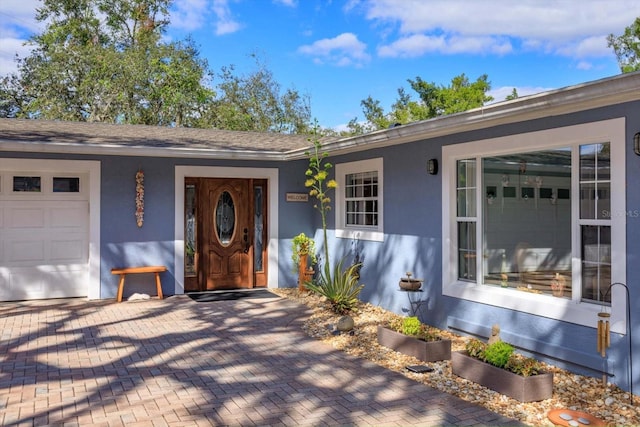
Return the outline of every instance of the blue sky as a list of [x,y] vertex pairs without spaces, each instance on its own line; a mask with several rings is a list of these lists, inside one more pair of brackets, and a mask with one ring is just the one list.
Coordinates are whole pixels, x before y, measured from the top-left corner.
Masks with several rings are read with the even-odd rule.
[[[310,96],[313,115],[323,127],[339,128],[354,118],[363,119],[360,101],[370,96],[379,100],[387,112],[396,98],[398,87],[408,88],[407,79],[420,78],[438,84],[448,84],[454,76],[464,73],[472,80],[486,73],[492,85],[491,95],[502,101],[515,87],[521,96],[595,80],[620,73],[613,51],[607,47],[606,36],[611,33],[618,35],[640,15],[640,0],[282,0],[179,0],[174,3],[167,37],[178,40],[191,35],[214,72],[233,63],[238,74],[247,74],[255,70],[254,53],[262,59],[283,88],[294,88]],[[1,0],[0,5],[0,76],[15,70],[13,55],[27,56],[28,48],[22,44],[38,28],[33,17],[38,0]]]

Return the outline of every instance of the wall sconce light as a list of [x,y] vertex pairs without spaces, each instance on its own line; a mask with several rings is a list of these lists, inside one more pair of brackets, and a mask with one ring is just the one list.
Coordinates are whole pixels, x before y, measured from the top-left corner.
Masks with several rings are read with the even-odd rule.
[[635,134],[633,139],[634,143],[633,148],[634,146],[634,151],[636,155],[640,156],[640,132],[639,132]]
[[433,158],[434,159],[429,159],[428,162],[427,169],[429,174],[434,175],[436,175],[438,172],[438,163],[437,159]]

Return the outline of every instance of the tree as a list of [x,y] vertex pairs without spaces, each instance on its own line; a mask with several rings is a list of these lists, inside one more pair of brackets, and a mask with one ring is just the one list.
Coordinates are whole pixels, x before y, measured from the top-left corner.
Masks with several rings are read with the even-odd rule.
[[414,80],[409,79],[410,86],[418,94],[419,100],[414,100],[402,88],[398,89],[398,97],[392,106],[390,113],[385,113],[379,102],[370,96],[361,102],[367,124],[359,124],[355,119],[350,122],[348,128],[352,134],[382,129],[397,123],[403,124],[456,113],[479,107],[494,99],[486,93],[492,88],[486,74],[481,76],[474,82],[470,82],[464,73],[453,78],[449,86],[437,85],[432,82],[428,82],[419,77]]
[[618,36],[611,34],[607,37],[608,47],[612,47],[616,55],[621,72],[626,73],[640,70],[640,16],[629,26],[627,27],[622,35]]
[[208,75],[207,63],[198,57],[198,53],[191,41],[165,43],[160,40],[168,23],[169,0],[78,0],[71,2],[64,0],[44,0],[36,15],[36,19],[47,24],[45,31],[29,39],[34,48],[28,57],[18,60],[18,75],[3,79],[0,91],[12,100],[10,106],[0,111],[7,116],[23,116],[49,119],[166,125],[188,125],[202,114],[202,107],[213,99],[214,92],[205,86]]
[[520,96],[519,95],[517,91],[514,87],[511,93],[512,94],[507,95],[505,98],[507,101],[516,99]]
[[207,124],[219,128],[250,131],[306,134],[310,133],[311,111],[309,95],[301,94],[294,88],[289,88],[282,92],[280,84],[276,81],[272,73],[256,55],[251,54],[255,61],[256,69],[247,75],[236,75],[234,66],[223,67],[218,75],[220,82],[216,87],[218,96],[208,114],[204,119]]

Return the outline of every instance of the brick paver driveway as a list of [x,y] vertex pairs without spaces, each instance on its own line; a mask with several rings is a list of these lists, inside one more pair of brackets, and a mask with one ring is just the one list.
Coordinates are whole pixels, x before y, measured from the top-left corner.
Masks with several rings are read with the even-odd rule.
[[280,298],[198,303],[183,295],[159,300],[116,303],[112,301],[60,300],[0,303],[0,425],[21,425],[186,426],[197,425],[492,425],[522,425],[517,422],[435,390],[371,363],[344,354],[306,336],[301,330],[301,322],[307,314],[304,307]]

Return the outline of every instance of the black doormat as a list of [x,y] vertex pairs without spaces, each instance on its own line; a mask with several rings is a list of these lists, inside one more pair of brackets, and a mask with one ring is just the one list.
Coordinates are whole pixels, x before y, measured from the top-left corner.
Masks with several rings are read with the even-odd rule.
[[187,295],[193,300],[197,302],[234,301],[232,300],[249,299],[272,298],[278,298],[279,296],[265,289],[254,289],[252,290],[236,290],[218,291],[200,292],[188,293]]

